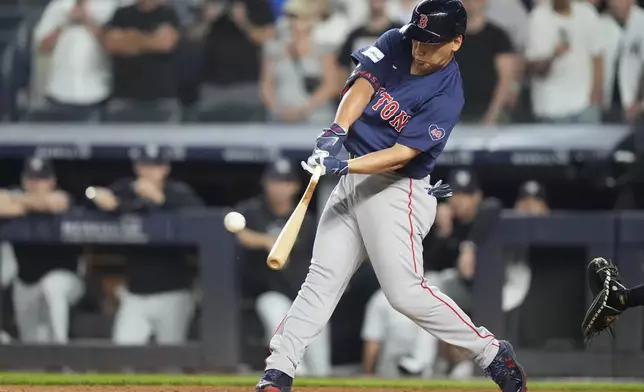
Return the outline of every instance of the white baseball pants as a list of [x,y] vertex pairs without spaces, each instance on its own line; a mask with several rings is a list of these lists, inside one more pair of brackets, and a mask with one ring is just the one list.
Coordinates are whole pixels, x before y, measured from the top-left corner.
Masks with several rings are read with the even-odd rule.
[[39,282],[32,284],[26,284],[16,278],[13,288],[13,295],[14,307],[18,329],[21,341],[27,343],[50,343],[67,344],[69,336],[69,308],[80,300],[84,293],[84,282],[74,273],[64,270],[53,270],[45,275]]
[[118,294],[120,302],[113,328],[113,343],[120,345],[146,345],[153,334],[157,343],[165,345],[174,345],[183,344],[187,339],[188,331],[195,307],[195,300],[192,293],[187,290],[182,290],[156,294],[145,295],[133,294],[123,288]]

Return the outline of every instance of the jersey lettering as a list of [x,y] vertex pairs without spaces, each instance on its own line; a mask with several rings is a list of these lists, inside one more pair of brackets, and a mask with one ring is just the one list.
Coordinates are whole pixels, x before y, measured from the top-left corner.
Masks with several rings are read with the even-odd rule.
[[380,89],[379,92],[381,96],[377,103],[372,106],[373,111],[379,111],[380,107],[386,103],[393,101],[393,97],[389,94],[385,92],[384,93],[384,89]]
[[396,131],[400,133],[402,130],[407,124],[411,118],[410,114],[409,116],[403,109],[393,120],[390,121],[390,125],[396,129]]
[[390,94],[385,91],[385,88],[380,88],[378,92],[380,96],[379,100],[371,107],[375,112],[379,112],[380,117],[384,120],[389,122],[390,125],[399,133],[400,133],[410,120],[411,116],[404,110],[400,111],[400,103],[393,98]]
[[388,120],[392,118],[395,113],[399,110],[399,103],[395,101],[392,101],[385,106],[381,112],[380,115],[383,120]]

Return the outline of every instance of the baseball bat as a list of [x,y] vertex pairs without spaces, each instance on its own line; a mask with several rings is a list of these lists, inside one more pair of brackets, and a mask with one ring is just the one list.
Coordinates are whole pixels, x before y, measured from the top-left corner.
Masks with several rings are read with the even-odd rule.
[[274,270],[280,270],[285,266],[291,251],[295,243],[312,197],[321,175],[322,167],[317,165],[310,179],[309,183],[296,207],[289,218],[287,222],[281,231],[270,252],[267,259],[267,265]]

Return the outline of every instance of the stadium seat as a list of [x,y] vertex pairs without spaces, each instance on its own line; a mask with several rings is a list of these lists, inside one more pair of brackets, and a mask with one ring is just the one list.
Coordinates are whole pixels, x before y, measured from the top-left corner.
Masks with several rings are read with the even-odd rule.
[[105,118],[105,122],[116,123],[173,123],[181,121],[181,110],[179,106],[150,103],[134,103],[126,106],[110,107],[106,110]]
[[193,118],[187,120],[196,122],[207,123],[211,122],[228,123],[253,122],[264,122],[266,119],[266,115],[264,106],[239,103],[231,103],[208,107],[201,107],[197,108]]

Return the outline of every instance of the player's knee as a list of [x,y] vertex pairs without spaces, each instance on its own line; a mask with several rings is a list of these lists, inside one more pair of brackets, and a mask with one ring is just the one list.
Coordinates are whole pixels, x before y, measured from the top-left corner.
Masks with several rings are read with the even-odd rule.
[[414,303],[414,299],[412,295],[408,295],[405,291],[395,291],[391,292],[385,292],[385,294],[389,303],[395,310],[404,315],[409,316],[413,316],[417,307]]

